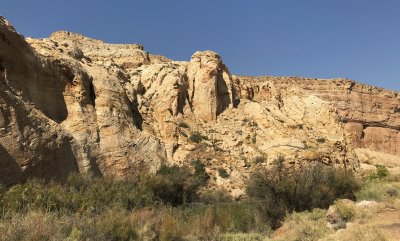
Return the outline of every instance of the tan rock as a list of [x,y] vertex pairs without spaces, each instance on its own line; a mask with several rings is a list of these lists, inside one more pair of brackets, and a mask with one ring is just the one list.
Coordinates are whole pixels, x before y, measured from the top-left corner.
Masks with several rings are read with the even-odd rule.
[[197,52],[193,55],[188,67],[189,95],[192,107],[197,118],[209,121],[216,120],[217,116],[226,109],[233,106],[233,103],[236,98],[233,88],[233,80],[227,68],[222,62],[221,57],[217,54],[211,51],[205,51],[203,52]]
[[255,94],[254,99],[258,101],[268,98],[273,99],[279,103],[280,95],[275,89],[284,89],[294,86],[302,89],[307,95],[313,95],[330,103],[337,112],[341,122],[343,123],[349,143],[352,147],[361,148],[372,151],[395,155],[400,159],[399,151],[400,109],[400,96],[398,92],[361,84],[347,79],[317,79],[294,77],[239,77],[242,89],[246,89],[250,88]]
[[32,44],[41,54],[34,51],[25,41],[5,20],[1,18],[0,25],[2,35],[0,49],[2,71],[0,95],[0,118],[3,131],[0,135],[0,140],[2,156],[0,162],[15,169],[15,177],[4,177],[8,183],[31,176],[63,178],[73,171],[98,175],[120,176],[124,177],[147,167],[154,170],[165,160],[165,150],[160,141],[152,135],[140,132],[135,125],[133,113],[130,102],[125,93],[119,76],[110,74],[106,69],[77,60],[58,48],[58,42],[46,40],[32,40]]
[[[154,171],[163,163],[186,165],[193,160],[203,161],[210,175],[217,175],[216,170],[221,167],[229,171],[231,177],[224,179],[210,179],[209,187],[228,190],[237,197],[244,194],[244,186],[249,174],[270,163],[280,155],[284,155],[288,165],[300,165],[304,162],[316,161],[360,171],[359,159],[373,159],[373,163],[381,163],[385,157],[394,168],[398,166],[400,131],[399,103],[400,98],[398,93],[356,83],[345,79],[323,80],[288,77],[252,77],[232,76],[219,55],[211,51],[195,52],[190,61],[173,61],[164,57],[147,53],[140,44],[110,44],[73,33],[62,31],[56,32],[47,39],[23,39],[4,18],[0,18],[0,180],[10,183],[32,176],[52,178],[66,177],[69,172],[77,171],[91,175],[102,175],[122,178],[134,175],[144,169]],[[200,144],[189,139],[194,135],[200,138]]]

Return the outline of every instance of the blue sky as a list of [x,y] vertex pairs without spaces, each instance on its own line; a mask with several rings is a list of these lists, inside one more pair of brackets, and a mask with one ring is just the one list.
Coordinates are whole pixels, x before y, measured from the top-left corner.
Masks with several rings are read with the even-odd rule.
[[189,0],[101,1],[71,0],[67,1],[45,0],[0,0],[0,14],[6,17],[22,35],[36,37],[46,37],[56,30],[66,30],[76,32],[113,43],[142,43],[149,52],[163,55],[176,60],[189,60],[194,51],[210,49],[219,53],[232,73],[240,75],[257,75],[296,76],[326,78],[345,77],[364,83],[400,91],[400,1],[396,0],[270,0],[207,0],[195,1]]

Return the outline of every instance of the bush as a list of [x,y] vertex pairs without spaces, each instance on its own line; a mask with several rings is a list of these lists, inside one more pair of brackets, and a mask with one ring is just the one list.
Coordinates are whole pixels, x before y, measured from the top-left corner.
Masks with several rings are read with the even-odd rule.
[[279,157],[273,164],[271,168],[262,170],[251,175],[246,189],[247,194],[253,199],[260,212],[264,214],[265,220],[269,220],[274,228],[278,227],[286,212],[296,211],[298,212],[308,210],[315,208],[327,208],[338,198],[354,199],[354,192],[359,189],[359,185],[353,174],[347,171],[326,166],[318,163],[316,164],[305,165],[297,169],[293,168],[289,168],[285,166],[283,157]]
[[201,179],[202,182],[206,182],[209,178],[209,176],[206,172],[205,170],[205,166],[201,161],[197,160],[193,160],[191,163],[195,171],[194,175],[198,178]]
[[389,187],[386,191],[386,195],[389,197],[398,197],[399,195],[399,189],[398,189],[394,187]]
[[336,202],[335,200],[334,206],[341,219],[346,222],[352,221],[355,217],[356,213],[356,207],[354,203],[347,202],[343,200],[337,200]]
[[186,207],[182,206],[175,208],[172,213],[178,221],[179,220],[183,233],[191,234],[203,240],[209,240],[210,236],[215,237],[219,236],[221,233],[230,232],[232,233],[237,232],[260,232],[271,229],[259,219],[251,203],[242,201],[238,202],[228,201],[223,201],[221,202],[216,202],[207,204],[201,203],[192,203]]
[[28,210],[34,210],[53,211],[62,209],[64,207],[65,199],[64,197],[65,193],[61,186],[53,183],[50,183],[45,186],[44,180],[35,179],[31,179],[25,183],[16,185],[12,187],[3,195],[2,200],[2,210],[7,213],[10,212],[25,212]]
[[262,156],[258,156],[253,159],[253,163],[258,164],[266,162],[267,158],[265,155],[260,155]]
[[189,139],[190,141],[195,143],[199,143],[203,140],[208,140],[208,137],[203,135],[200,134],[202,133],[200,133],[196,131],[197,132],[193,132],[190,136]]
[[373,180],[374,179],[382,179],[386,177],[390,174],[388,170],[385,166],[377,164],[375,167],[376,167],[376,172],[373,174],[369,176],[369,179]]
[[220,177],[225,178],[229,178],[230,175],[228,173],[224,168],[218,168],[218,172]]
[[202,193],[200,201],[204,203],[223,203],[230,202],[232,201],[232,197],[225,191],[221,190],[213,191],[209,190]]
[[[67,220],[62,220],[55,215],[56,214],[51,213],[37,212],[29,212],[25,214],[16,214],[9,217],[5,219],[0,220],[0,241],[17,241],[44,240],[48,241],[65,240],[68,235],[67,232],[63,232],[63,228],[69,230],[70,226]],[[62,221],[66,221],[68,223],[62,224]]]
[[203,213],[201,214],[199,219],[196,223],[196,228],[194,233],[196,237],[202,240],[216,241],[219,240],[220,232],[218,225],[218,217],[216,211],[213,207],[207,207]]
[[279,231],[280,236],[273,240],[286,241],[296,241],[300,240],[305,241],[322,240],[322,238],[333,232],[326,224],[325,215],[326,215],[326,211],[319,209],[314,209],[313,211],[300,213],[295,212],[287,216],[282,226]]
[[136,232],[136,227],[132,221],[130,220],[130,216],[123,210],[109,210],[103,214],[97,219],[96,226],[96,230],[97,234],[105,240],[109,240],[122,241],[122,240],[131,241],[137,240],[138,236]]
[[382,228],[378,228],[374,226],[362,226],[358,224],[354,224],[354,225],[346,235],[345,240],[376,241],[386,241],[388,240],[385,236]]
[[189,167],[182,167],[174,166],[170,167],[164,166],[154,175],[144,175],[143,178],[136,180],[114,180],[107,178],[91,178],[83,177],[78,174],[71,174],[64,184],[52,182],[47,183],[42,180],[36,179],[31,179],[24,183],[16,185],[7,190],[4,188],[0,189],[0,209],[4,213],[24,213],[30,210],[47,211],[55,211],[65,213],[100,213],[107,209],[117,207],[129,210],[146,206],[151,206],[155,204],[159,201],[173,205],[179,205],[184,203],[191,202],[196,199],[198,190],[207,183],[209,177],[205,171],[204,165],[197,161],[194,165],[194,174]]
[[202,137],[200,133],[199,132],[195,132],[191,134],[189,138],[190,141],[196,143],[200,143],[202,141]]
[[177,220],[172,216],[170,215],[166,215],[164,218],[160,234],[160,241],[179,241],[183,240],[182,235],[183,235],[181,230],[179,229],[178,225],[179,225]]
[[173,166],[162,166],[159,170],[154,177],[150,178],[149,183],[149,187],[153,192],[156,198],[157,198],[164,203],[167,203],[175,206],[194,201],[197,197],[197,193],[200,187],[204,186],[206,184],[209,177],[205,172],[204,166],[198,162],[194,162],[195,169],[195,173],[193,175],[187,166],[181,167],[175,165]]
[[400,183],[388,183],[381,181],[368,181],[362,188],[362,189],[357,192],[356,193],[357,200],[361,201],[364,200],[368,200],[381,201],[395,197],[399,196],[400,190]]
[[257,218],[254,213],[253,207],[251,203],[245,202],[232,202],[230,203],[222,203],[215,205],[215,212],[216,216],[217,224],[222,232],[247,232],[254,231],[258,228],[265,225],[257,224]]
[[36,179],[32,179],[22,184],[16,185],[12,187],[4,194],[1,203],[1,210],[7,213],[20,212],[26,212],[30,210],[51,211],[78,213],[98,213],[111,207],[121,207],[129,210],[135,208],[150,205],[154,202],[152,191],[147,188],[140,188],[139,184],[135,181],[118,181],[105,178],[95,178],[91,179],[82,177],[77,174],[72,174],[67,180],[65,184],[53,183],[55,182],[46,183],[42,180]]

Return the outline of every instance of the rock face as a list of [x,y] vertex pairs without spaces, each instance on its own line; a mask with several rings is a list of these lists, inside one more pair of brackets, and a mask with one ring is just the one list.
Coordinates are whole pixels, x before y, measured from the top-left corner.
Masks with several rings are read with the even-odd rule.
[[[121,78],[118,74],[92,64],[88,57],[83,57],[78,60],[67,54],[76,48],[66,44],[61,45],[51,40],[31,40],[32,47],[19,35],[5,19],[1,19],[0,26],[2,35],[0,49],[1,62],[0,121],[1,167],[1,171],[11,175],[0,175],[7,183],[32,176],[63,178],[73,171],[98,175],[125,176],[146,167],[155,170],[165,159],[165,149],[156,137],[139,131],[135,125],[132,104],[124,91]],[[32,46],[36,47],[39,51],[35,51]]]
[[315,96],[329,102],[335,108],[342,123],[350,144],[355,149],[358,156],[362,161],[371,162],[376,164],[389,159],[393,160],[388,166],[395,166],[393,162],[400,161],[400,93],[357,83],[347,79],[312,79],[293,77],[266,77],[239,77],[245,87],[252,90],[253,96],[250,96],[245,92],[241,98],[250,98],[254,100],[263,99],[267,96],[271,95],[268,85],[274,85],[281,89],[287,88],[291,86],[295,86],[304,90],[306,94]]
[[[243,192],[243,185],[249,174],[263,166],[267,166],[280,155],[284,155],[288,165],[300,165],[305,162],[315,161],[360,171],[360,161],[373,156],[378,163],[389,156],[392,164],[397,165],[400,154],[400,114],[399,93],[359,84],[348,80],[322,80],[280,77],[252,77],[232,76],[219,55],[211,51],[195,52],[189,62],[174,61],[164,57],[147,53],[140,44],[109,44],[77,34],[63,31],[56,32],[46,39],[22,38],[4,18],[0,19],[0,180],[9,184],[33,176],[63,179],[71,172],[125,178],[145,170],[154,171],[163,163],[187,165],[193,160],[199,160],[206,164],[206,170],[211,175],[210,188],[224,188],[239,197]],[[220,177],[217,171],[223,167],[230,177]]]
[[193,55],[188,67],[188,71],[190,90],[190,97],[195,115],[199,118],[205,120],[216,120],[217,116],[226,109],[233,106],[233,101],[236,99],[234,95],[233,82],[228,70],[222,62],[220,56],[213,52],[209,51],[197,52]]

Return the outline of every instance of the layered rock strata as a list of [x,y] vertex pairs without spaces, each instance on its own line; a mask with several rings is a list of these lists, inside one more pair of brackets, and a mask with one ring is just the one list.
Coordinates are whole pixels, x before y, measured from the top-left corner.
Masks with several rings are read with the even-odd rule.
[[[47,39],[22,38],[4,18],[0,19],[0,181],[11,184],[32,176],[62,179],[72,172],[121,178],[128,178],[142,171],[155,171],[162,164],[190,165],[193,160],[199,160],[206,164],[206,170],[211,176],[209,188],[223,188],[238,196],[242,195],[244,183],[249,174],[272,163],[278,156],[283,155],[288,165],[294,166],[315,161],[360,171],[360,161],[384,162],[399,166],[400,147],[400,97],[399,93],[356,83],[345,79],[323,80],[286,77],[248,77],[231,75],[219,55],[211,51],[201,51],[194,53],[190,61],[174,61],[162,56],[150,54],[139,44],[111,44],[66,31],[55,32]],[[222,167],[230,177],[221,177],[218,172]]]

